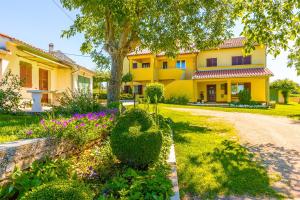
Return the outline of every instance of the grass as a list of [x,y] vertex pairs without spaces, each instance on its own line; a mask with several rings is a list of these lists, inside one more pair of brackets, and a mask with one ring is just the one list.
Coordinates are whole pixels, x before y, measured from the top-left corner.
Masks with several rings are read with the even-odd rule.
[[300,120],[300,104],[295,103],[291,103],[286,105],[282,104],[277,104],[275,109],[265,109],[259,108],[253,109],[247,108],[243,108],[215,107],[202,106],[190,105],[182,106],[166,104],[162,105],[166,107],[172,106],[170,107],[184,107],[200,109],[212,110],[230,112],[237,112],[252,113],[268,115],[280,116],[284,116]]
[[4,114],[0,114],[0,143],[12,141],[24,138],[27,137],[22,133],[21,135],[20,131],[30,125],[34,124],[38,124],[40,120],[40,117],[31,115],[22,115]]
[[174,138],[180,189],[181,195],[195,196],[205,199],[214,199],[220,196],[228,196],[232,195],[243,196],[243,195],[257,197],[280,197],[271,187],[272,180],[269,177],[266,169],[253,159],[254,155],[249,152],[246,148],[238,144],[238,139],[235,130],[232,125],[215,119],[211,117],[203,116],[194,116],[187,112],[173,111],[166,109],[168,108],[160,105],[160,111],[164,116],[169,117],[175,122],[173,126],[174,132]]

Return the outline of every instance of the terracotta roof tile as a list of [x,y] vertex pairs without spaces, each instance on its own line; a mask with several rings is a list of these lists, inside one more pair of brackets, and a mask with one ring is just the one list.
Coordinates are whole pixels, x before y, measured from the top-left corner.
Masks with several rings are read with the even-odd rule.
[[[243,47],[244,45],[244,41],[247,39],[244,37],[236,37],[238,38],[233,38],[225,40],[224,43],[221,44],[217,47],[213,49],[219,49],[234,48]],[[137,50],[132,52],[127,55],[129,56],[140,55],[144,55],[151,54],[151,52],[149,49],[145,49],[141,50],[137,49]],[[180,49],[179,54],[197,53],[200,51],[196,49],[191,51],[181,50]],[[164,56],[165,54],[163,51],[162,53],[158,53],[157,56]]]
[[248,77],[267,76],[271,76],[273,75],[271,71],[267,68],[247,68],[243,69],[230,69],[214,70],[200,71],[196,71],[193,76],[193,79],[202,79],[221,78],[229,78]]

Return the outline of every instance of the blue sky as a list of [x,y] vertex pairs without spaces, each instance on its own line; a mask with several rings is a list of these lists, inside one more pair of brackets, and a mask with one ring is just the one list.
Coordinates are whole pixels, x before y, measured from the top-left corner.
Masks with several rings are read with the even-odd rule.
[[[80,48],[81,44],[84,40],[82,35],[78,34],[74,37],[68,39],[60,37],[62,30],[67,29],[72,23],[71,19],[61,10],[55,5],[53,1],[57,2],[60,5],[59,0],[1,0],[1,9],[0,32],[17,38],[40,48],[47,50],[50,42],[54,43],[54,47],[56,50],[60,50],[66,53],[76,54],[81,55]],[[287,63],[287,52],[284,52],[275,59],[269,54],[267,58],[267,66],[274,74],[271,80],[286,78],[289,78],[300,83],[300,76],[297,77],[294,69],[286,67]],[[78,63],[91,69],[95,69],[95,65],[89,57],[74,56],[68,55],[69,56]],[[238,23],[234,31],[235,36],[239,36],[243,26]],[[71,18],[75,18],[76,13],[74,12],[65,11]]]

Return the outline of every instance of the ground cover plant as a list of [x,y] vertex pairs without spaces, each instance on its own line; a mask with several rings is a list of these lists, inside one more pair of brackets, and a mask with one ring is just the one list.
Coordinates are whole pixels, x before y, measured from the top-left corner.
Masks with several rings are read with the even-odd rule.
[[29,125],[30,126],[38,125],[40,121],[42,116],[25,114],[23,113],[17,113],[15,114],[0,114],[0,143],[18,140],[18,139],[22,139],[27,138],[27,136],[22,130],[26,129]]
[[235,195],[240,196],[250,196],[258,198],[264,197],[268,198],[272,197],[276,198],[280,196],[271,188],[272,179],[270,179],[265,168],[261,166],[259,162],[255,161],[254,156],[245,148],[238,143],[238,138],[232,125],[206,116],[196,116],[191,113],[169,110],[167,105],[161,105],[159,109],[162,114],[166,117],[170,117],[174,122],[172,126],[174,133],[174,138],[180,189],[181,196],[197,197],[203,199],[214,199],[219,197]]

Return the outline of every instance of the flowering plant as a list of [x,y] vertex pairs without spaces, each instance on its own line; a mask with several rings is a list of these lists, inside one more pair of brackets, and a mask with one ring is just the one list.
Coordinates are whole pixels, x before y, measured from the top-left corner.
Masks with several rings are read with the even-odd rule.
[[40,121],[40,125],[26,130],[25,133],[28,138],[39,137],[49,137],[62,138],[67,139],[72,141],[78,145],[83,145],[89,141],[94,140],[98,138],[103,134],[108,132],[108,130],[111,126],[116,116],[117,110],[112,110],[97,112],[93,112],[85,114],[74,114],[71,118],[48,119],[43,119]]

